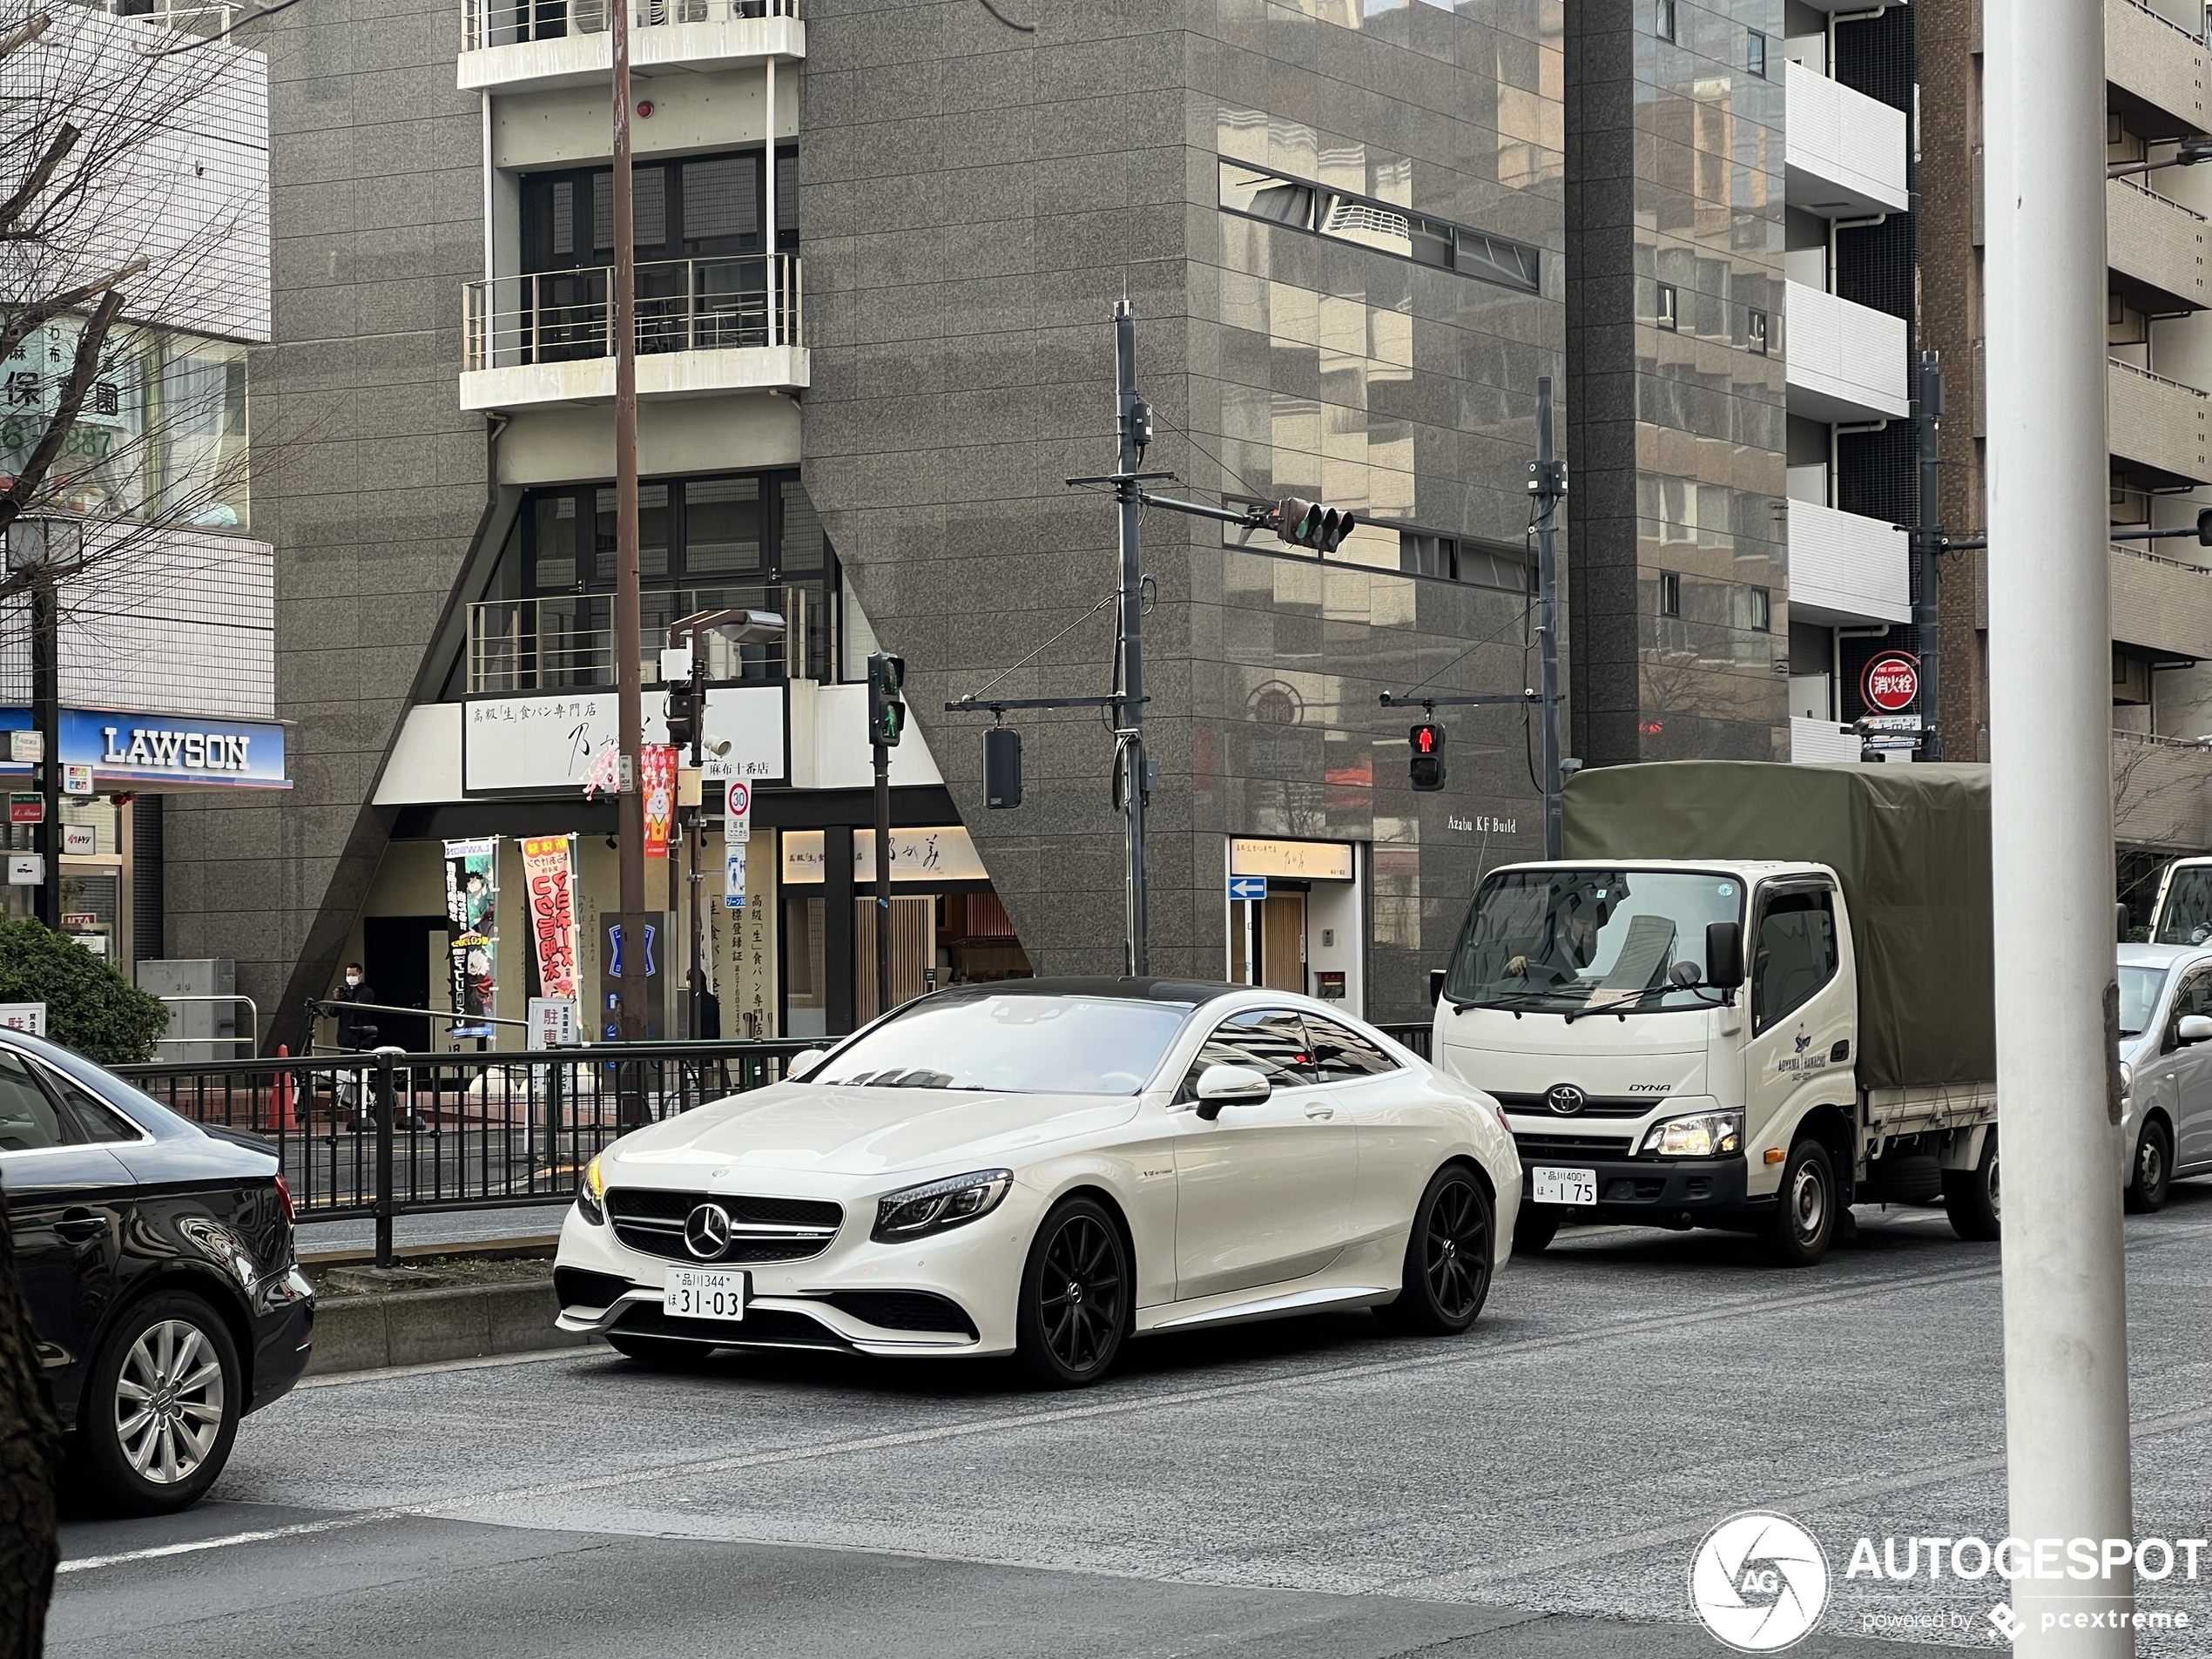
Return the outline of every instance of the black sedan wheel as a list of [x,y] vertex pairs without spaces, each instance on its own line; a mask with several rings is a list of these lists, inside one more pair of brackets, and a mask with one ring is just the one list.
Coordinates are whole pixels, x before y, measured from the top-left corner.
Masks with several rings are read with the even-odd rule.
[[1130,1269],[1120,1230],[1109,1212],[1094,1200],[1076,1197],[1054,1208],[1040,1229],[1023,1275],[1017,1322],[1018,1359],[1035,1380],[1050,1387],[1078,1387],[1097,1381],[1110,1368],[1126,1333],[1131,1301]]
[[198,1500],[219,1476],[230,1453],[243,1403],[241,1371],[232,1335],[221,1318],[195,1295],[170,1292],[151,1297],[126,1312],[95,1362],[79,1404],[78,1426],[86,1472],[109,1506],[127,1514],[160,1514],[184,1508]]
[[1378,1318],[1388,1329],[1409,1334],[1456,1334],[1470,1327],[1481,1310],[1491,1285],[1494,1249],[1494,1217],[1490,1197],[1470,1170],[1456,1163],[1440,1171],[1431,1181],[1418,1207],[1405,1261],[1401,1290],[1396,1300],[1375,1310]]

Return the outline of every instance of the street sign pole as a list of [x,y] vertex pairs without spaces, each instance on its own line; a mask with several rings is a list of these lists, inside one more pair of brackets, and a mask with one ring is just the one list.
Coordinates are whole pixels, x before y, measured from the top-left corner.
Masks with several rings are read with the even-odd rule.
[[1566,465],[1554,456],[1552,436],[1552,381],[1548,376],[1538,378],[1537,459],[1530,469],[1529,490],[1537,509],[1538,611],[1542,762],[1541,784],[1544,815],[1544,857],[1552,860],[1561,857],[1561,770],[1557,642],[1557,575],[1555,538],[1558,504],[1566,493]]

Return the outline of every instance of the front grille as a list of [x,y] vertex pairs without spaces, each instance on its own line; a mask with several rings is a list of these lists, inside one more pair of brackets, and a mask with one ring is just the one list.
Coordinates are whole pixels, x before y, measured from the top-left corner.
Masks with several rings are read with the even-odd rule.
[[[667,1259],[688,1263],[712,1261],[738,1264],[798,1261],[819,1254],[833,1239],[844,1217],[841,1205],[827,1201],[643,1189],[616,1189],[606,1193],[606,1209],[617,1238],[630,1248]],[[733,1237],[720,1255],[700,1257],[689,1249],[684,1234],[687,1219],[698,1206],[711,1201],[730,1217]]]
[[689,1319],[670,1316],[657,1304],[636,1303],[617,1322],[614,1329],[630,1334],[680,1339],[718,1345],[794,1347],[852,1351],[849,1343],[807,1315],[786,1310],[750,1308],[741,1321]]
[[1632,1142],[1616,1137],[1515,1134],[1515,1144],[1524,1163],[1537,1158],[1577,1157],[1615,1159],[1630,1157]]
[[1635,1118],[1644,1116],[1658,1106],[1666,1096],[1588,1096],[1579,1112],[1573,1114],[1553,1114],[1541,1093],[1492,1091],[1493,1096],[1507,1113],[1542,1116],[1561,1120],[1577,1118]]
[[556,1267],[553,1274],[557,1303],[563,1308],[573,1306],[602,1309],[610,1306],[632,1286],[631,1281],[619,1277],[580,1269]]
[[841,1311],[872,1325],[887,1330],[933,1332],[960,1332],[974,1340],[979,1333],[965,1311],[952,1299],[934,1293],[910,1291],[837,1292],[824,1298]]

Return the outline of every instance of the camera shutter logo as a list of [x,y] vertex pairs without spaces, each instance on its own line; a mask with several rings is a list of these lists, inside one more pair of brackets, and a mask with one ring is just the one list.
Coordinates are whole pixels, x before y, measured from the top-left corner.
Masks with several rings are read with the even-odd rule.
[[1744,1653],[1771,1653],[1793,1646],[1816,1627],[1829,1600],[1829,1566],[1820,1545],[1804,1527],[1784,1515],[1750,1511],[1728,1519],[1707,1534],[1696,1553],[1689,1571],[1689,1600],[1707,1629],[1723,1643]]

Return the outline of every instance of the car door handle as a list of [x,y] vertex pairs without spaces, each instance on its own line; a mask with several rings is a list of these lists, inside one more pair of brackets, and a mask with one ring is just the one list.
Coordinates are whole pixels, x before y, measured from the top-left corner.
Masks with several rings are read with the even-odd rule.
[[1305,1116],[1311,1120],[1326,1120],[1333,1117],[1334,1112],[1332,1107],[1319,1105],[1316,1105],[1306,1108]]
[[82,1209],[66,1211],[55,1224],[55,1232],[64,1239],[73,1242],[84,1241],[101,1235],[106,1231],[107,1224],[105,1217]]

